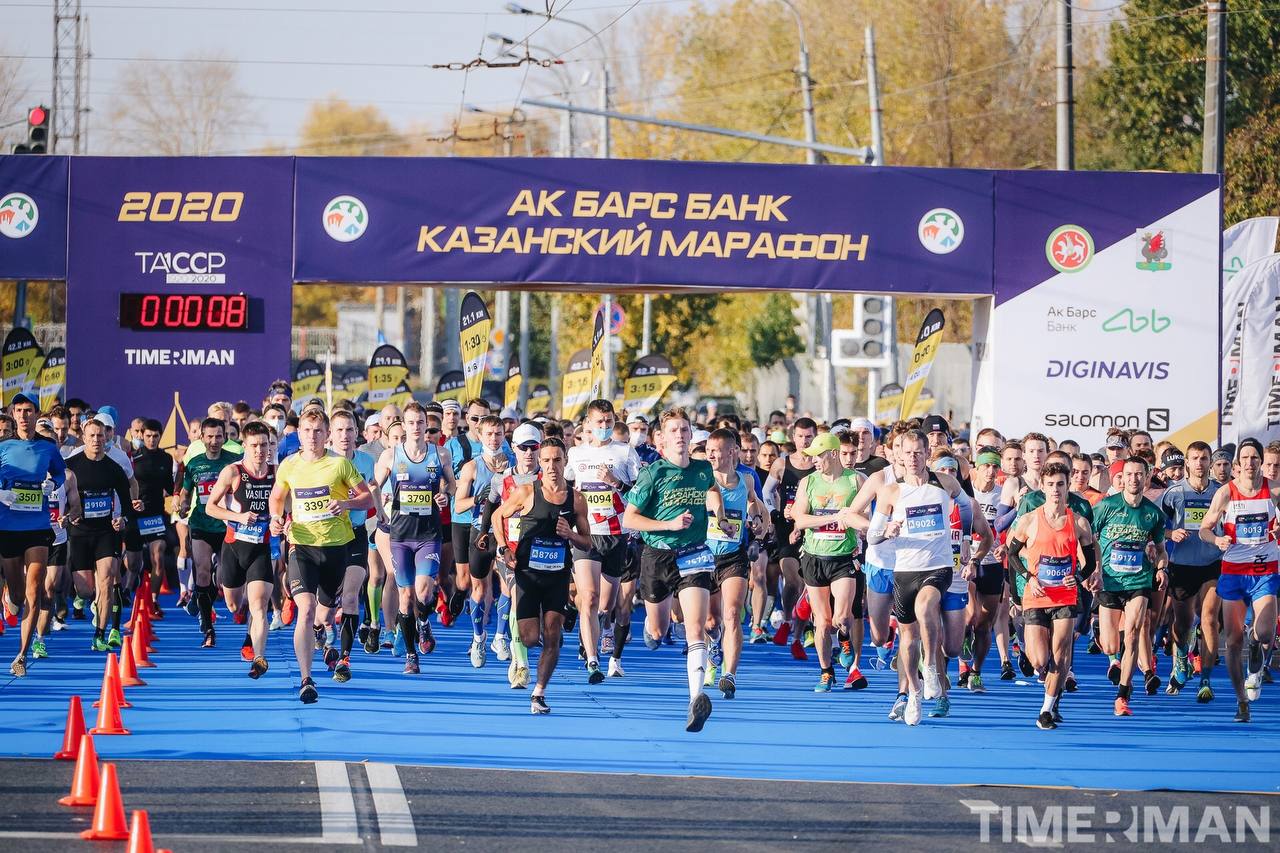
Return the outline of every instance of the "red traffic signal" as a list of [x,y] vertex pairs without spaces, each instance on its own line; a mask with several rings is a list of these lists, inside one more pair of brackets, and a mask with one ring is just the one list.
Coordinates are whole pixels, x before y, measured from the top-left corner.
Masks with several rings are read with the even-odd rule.
[[43,106],[37,106],[30,109],[28,115],[28,124],[34,127],[44,126],[47,123],[49,116],[48,110]]

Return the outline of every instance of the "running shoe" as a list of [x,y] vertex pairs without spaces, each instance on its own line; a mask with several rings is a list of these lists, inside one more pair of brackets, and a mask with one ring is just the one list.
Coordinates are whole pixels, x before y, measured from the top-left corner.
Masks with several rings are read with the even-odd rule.
[[949,698],[944,694],[938,700],[930,711],[928,716],[932,718],[939,718],[949,716],[950,706]]
[[961,660],[959,667],[959,672],[957,680],[957,685],[962,688],[967,686],[968,680],[970,676],[970,670],[967,664],[964,660]]
[[123,636],[118,628],[113,628],[108,635],[107,639],[108,645],[117,650],[121,648],[123,640]]
[[1024,677],[1030,678],[1034,676],[1035,670],[1027,655],[1024,653],[1019,653],[1019,667]]
[[1191,670],[1194,675],[1199,676],[1201,673],[1201,656],[1198,654],[1193,654],[1190,656]]
[[[673,646],[675,642],[675,636],[676,632],[674,623],[668,626],[668,627],[666,632],[661,641],[663,645],[669,646]],[[683,628],[680,633],[683,635]]]
[[494,652],[497,659],[501,661],[507,661],[511,657],[509,640],[502,634],[496,634],[489,648]]
[[416,654],[407,654],[405,657],[405,663],[402,672],[405,675],[415,675],[420,674],[420,670],[418,658]]
[[274,632],[281,630],[285,627],[285,623],[282,621],[280,613],[278,611],[273,614],[273,618],[269,625],[269,631]]
[[1214,698],[1214,693],[1208,678],[1202,678],[1200,686],[1197,692],[1197,703],[1210,703]]
[[1250,711],[1249,702],[1238,702],[1238,709],[1233,722],[1242,723],[1250,723]]
[[888,719],[892,721],[901,721],[904,717],[905,712],[908,702],[907,694],[898,694],[892,707],[888,715]]
[[465,591],[456,588],[448,599],[448,612],[451,623],[456,621],[458,617],[462,612],[465,606],[467,598]]
[[1067,692],[1073,693],[1077,691],[1078,687],[1078,682],[1073,671],[1069,670],[1066,676],[1064,684],[1064,690]]
[[60,632],[67,629],[66,622],[62,619],[55,617],[51,621],[51,630],[54,632]]
[[25,660],[20,657],[15,659],[11,664],[10,670],[11,674],[18,678],[25,677],[27,672]]
[[240,652],[242,659],[247,662],[251,662],[254,658],[254,651],[251,637],[246,633]]
[[611,655],[615,648],[615,638],[612,629],[602,633],[599,650],[599,654],[603,657]]
[[[578,660],[584,662],[587,660],[587,656],[585,647],[580,640],[578,645],[577,654]],[[687,644],[686,644],[681,654],[687,655]]]
[[1112,661],[1108,668],[1107,675],[1112,684],[1118,686],[1121,675],[1121,667],[1118,661]]
[[337,662],[333,672],[333,680],[340,683],[345,683],[351,679],[351,670],[349,661],[349,657],[344,657]]
[[1001,667],[1000,680],[1005,681],[1012,681],[1016,679],[1016,675],[1011,663],[1007,660],[1002,662]]
[[963,661],[971,661],[973,655],[972,651],[973,643],[973,635],[966,631],[962,644],[961,657]]
[[1053,715],[1049,712],[1042,711],[1038,716],[1036,722],[1037,728],[1044,730],[1051,730],[1057,728],[1057,723],[1053,720]]
[[979,672],[972,672],[969,677],[967,687],[971,693],[980,694],[985,693],[985,687],[983,683],[982,677]]
[[716,683],[717,670],[717,666],[713,664],[709,664],[704,675],[703,686],[706,688],[714,687]]
[[45,642],[41,638],[37,637],[33,640],[31,648],[33,659],[40,659],[47,658],[47,650]]
[[655,638],[649,635],[646,630],[644,634],[644,641],[646,648],[651,651],[656,650],[660,647],[661,643],[660,639]]
[[717,667],[723,664],[723,651],[720,641],[712,640],[708,646],[708,657],[710,664]]
[[844,685],[844,690],[861,690],[867,688],[868,682],[866,678],[857,667],[853,667],[848,673]]
[[789,622],[783,622],[777,629],[773,637],[773,641],[776,645],[783,646],[787,645],[790,636],[791,626]]
[[1185,665],[1179,667],[1179,663],[1176,658],[1170,677],[1165,690],[1166,695],[1178,695],[1184,687],[1187,680],[1187,673]]
[[203,639],[201,647],[206,649],[215,647],[216,643],[216,635],[213,628],[210,628],[204,632]]
[[931,700],[936,698],[941,695],[941,688],[938,678],[938,671],[936,666],[925,666],[922,675],[922,684],[923,698]]
[[1262,647],[1252,635],[1251,633],[1248,640],[1248,672],[1253,673],[1258,671],[1262,668],[1263,662],[1263,651]]
[[596,685],[602,683],[605,679],[605,675],[601,670],[597,662],[591,661],[586,664],[587,679],[589,684]]
[[543,695],[531,695],[530,706],[530,711],[532,715],[546,715],[550,713],[550,709]]
[[199,616],[199,605],[195,597],[189,593],[185,593],[186,601],[179,600],[179,605],[185,609],[189,616],[195,618]]
[[315,646],[320,647],[332,645],[331,641],[327,636],[325,626],[317,625],[312,627],[315,639]]
[[816,640],[816,636],[813,628],[809,628],[804,631],[803,638],[803,644],[805,648],[813,648]]
[[107,652],[111,650],[104,637],[99,635],[95,635],[91,642],[91,650],[97,652]]
[[[72,617],[77,620],[85,620],[85,600],[78,595],[73,599]],[[184,606],[186,602],[179,598],[178,606]]]
[[1118,717],[1125,716],[1125,717],[1133,715],[1127,700],[1118,696],[1114,703],[1114,715]]
[[530,676],[527,666],[516,666],[515,683],[512,685],[513,689],[525,689],[528,687]]
[[829,693],[832,689],[835,679],[832,673],[822,672],[819,680],[812,690],[816,693]]
[[873,669],[880,671],[891,669],[893,665],[893,650],[889,647],[875,646],[875,657],[871,660]]
[[1160,678],[1156,675],[1154,671],[1149,671],[1145,677],[1145,688],[1148,695],[1156,695],[1162,682]]
[[706,694],[700,692],[690,704],[686,727],[686,731],[695,733],[701,731],[712,712],[712,703]]
[[1249,702],[1257,702],[1260,696],[1262,680],[1261,677],[1261,672],[1250,672],[1245,679],[1245,683],[1246,695]]
[[1063,717],[1060,712],[1058,701],[1055,701],[1053,705],[1052,712],[1053,722],[1060,724],[1065,722]]
[[281,609],[282,613],[281,617],[284,625],[288,626],[292,624],[296,614],[296,606],[291,597],[285,596],[283,600]]
[[420,627],[419,638],[419,647],[425,654],[429,654],[433,652],[437,646],[437,642],[432,631],[429,621],[424,621]]
[[611,678],[620,678],[625,676],[625,672],[619,658],[610,658],[609,660],[607,676]]
[[379,626],[371,626],[367,632],[363,642],[363,648],[366,654],[375,655],[379,652],[380,648],[379,644],[381,632]]
[[752,627],[749,642],[752,644],[762,644],[770,642],[771,638],[762,626],[756,625]]
[[265,657],[257,656],[252,661],[248,674],[251,679],[257,680],[268,671],[269,665]]
[[323,659],[326,666],[330,673],[334,671],[340,659],[340,653],[338,649],[332,646],[325,646],[323,654]]
[[248,620],[248,612],[246,608],[241,610],[238,610],[232,613],[233,622],[236,624],[245,624]]
[[304,704],[312,704],[318,701],[318,692],[314,680],[310,677],[305,677],[302,681],[299,693],[299,700]]
[[403,633],[397,626],[393,636],[392,652],[394,656],[403,656],[406,652],[406,648]]
[[790,644],[791,653],[793,658],[797,660],[804,661],[808,660],[808,656],[801,641],[797,640]]
[[362,623],[357,630],[357,640],[362,646],[366,642],[371,626],[367,623]]
[[921,694],[918,692],[911,692],[908,697],[903,717],[903,721],[909,726],[916,726],[921,722],[922,716],[922,709]]
[[474,637],[470,647],[469,654],[471,665],[475,668],[479,669],[485,666],[487,656],[485,647],[486,637],[485,633],[478,636]]
[[149,610],[149,616],[154,621],[163,621],[165,617],[165,614],[158,604],[153,602]]
[[852,667],[854,658],[852,648],[852,644],[850,640],[842,640],[840,643],[840,651],[838,661],[840,666],[848,670]]
[[734,674],[730,673],[724,673],[719,680],[718,688],[725,699],[731,699],[735,698],[736,692],[736,682]]
[[1265,684],[1269,684],[1274,683],[1274,678],[1269,666],[1264,666],[1261,671],[1262,681]]

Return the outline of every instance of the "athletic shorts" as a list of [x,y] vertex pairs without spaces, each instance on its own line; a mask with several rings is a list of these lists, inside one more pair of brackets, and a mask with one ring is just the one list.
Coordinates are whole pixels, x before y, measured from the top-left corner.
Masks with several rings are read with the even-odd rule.
[[339,600],[346,569],[348,545],[344,544],[328,546],[292,545],[290,549],[286,575],[291,598],[303,593],[316,595],[318,603],[330,608]]
[[190,528],[190,535],[193,541],[199,541],[203,542],[209,546],[215,555],[220,554],[222,545],[225,543],[225,531],[216,533]]
[[495,536],[491,534],[488,537],[488,549],[478,548],[477,541],[481,535],[479,529],[471,528],[468,545],[469,549],[469,555],[468,566],[471,577],[480,580],[488,577],[492,569],[496,554],[496,545]]
[[953,570],[951,566],[919,571],[897,571],[894,576],[894,596],[893,615],[901,623],[912,623],[916,622],[915,603],[919,592],[926,587],[932,587],[938,590],[940,597],[950,586]]
[[65,541],[51,546],[49,550],[47,566],[65,566],[68,558],[68,551],[67,542]]
[[368,560],[369,548],[364,536],[358,532],[354,539],[347,545],[346,558],[346,567],[359,567],[367,572],[368,568]]
[[885,595],[892,595],[894,591],[894,574],[892,569],[880,567],[868,563],[866,565],[868,586],[870,591]]
[[968,606],[969,600],[969,592],[960,593],[948,591],[944,591],[941,598],[941,610],[944,612],[950,612],[964,609]]
[[624,562],[622,575],[618,578],[620,583],[635,583],[640,578],[640,561],[643,545],[642,540],[638,537],[628,537],[627,545],[624,555]]
[[1220,598],[1227,601],[1244,601],[1254,602],[1263,597],[1280,595],[1280,574],[1252,575],[1224,574],[1219,577],[1217,584],[1217,592]]
[[729,553],[715,555],[715,589],[718,591],[726,580],[734,578],[749,579],[750,570],[745,549],[739,549]]
[[413,586],[416,577],[438,578],[440,567],[440,539],[433,538],[426,540],[411,540],[397,541],[393,539],[391,543],[392,568],[395,575],[397,586],[407,588]]
[[1142,589],[1111,591],[1102,590],[1097,593],[1098,604],[1102,608],[1117,610],[1124,610],[1129,602],[1135,598],[1142,597],[1146,599],[1148,606],[1150,606],[1152,595],[1152,588],[1148,587]]
[[986,596],[998,596],[1002,594],[1006,576],[1005,567],[999,563],[980,563],[978,569],[978,575],[974,583],[978,594]]
[[781,521],[782,516],[775,516],[774,543],[769,550],[770,559],[775,562],[785,559],[800,559],[800,543],[790,543],[790,536],[794,528],[791,522]]
[[135,519],[127,519],[125,527],[122,536],[123,550],[127,552],[139,552],[143,550],[144,544],[136,526]]
[[589,560],[601,563],[601,573],[612,578],[620,578],[625,570],[627,539],[626,535],[601,535],[591,534],[591,547],[587,549],[572,548],[572,558],[575,562],[579,560]]
[[1054,621],[1061,619],[1069,619],[1074,621],[1076,614],[1076,607],[1069,605],[1024,609],[1023,614],[1024,624],[1052,629]]
[[1182,602],[1193,599],[1200,591],[1204,584],[1218,581],[1221,574],[1221,561],[1215,561],[1211,564],[1200,566],[1186,565],[1171,563],[1169,567],[1169,591],[1174,600]]
[[26,551],[31,548],[48,548],[52,546],[54,539],[53,529],[43,529],[28,531],[0,531],[0,558],[7,559],[14,559],[23,557]]
[[236,542],[224,542],[221,550],[217,580],[221,586],[229,588],[239,588],[251,581],[262,581],[273,584],[274,577],[269,544],[234,541]]
[[715,571],[703,571],[681,577],[676,565],[676,554],[674,550],[654,548],[646,544],[642,546],[641,558],[640,589],[643,600],[652,603],[659,603],[687,588],[695,588],[713,591],[715,587]]
[[459,523],[453,522],[450,526],[450,536],[453,552],[453,559],[456,564],[464,564],[469,563],[470,551],[470,539],[472,528],[471,523]]
[[831,557],[827,556],[812,555],[802,551],[800,572],[804,585],[812,587],[828,587],[836,580],[852,577],[856,567],[853,555]]
[[[126,543],[141,543],[142,546],[154,541],[163,541],[167,539],[168,525],[164,515],[148,516],[146,518],[160,518],[160,524],[157,529],[154,522],[149,522],[148,529],[154,531],[143,535],[140,523],[140,518],[129,518],[126,530]],[[129,550],[143,550],[139,548],[129,548]]]
[[119,535],[114,529],[81,535],[71,535],[68,540],[68,558],[73,571],[95,571],[96,560],[119,556]]
[[516,569],[515,574],[515,582],[518,593],[515,602],[516,617],[518,621],[526,619],[540,619],[544,613],[555,612],[564,615],[568,609],[571,572],[566,570],[545,572]]

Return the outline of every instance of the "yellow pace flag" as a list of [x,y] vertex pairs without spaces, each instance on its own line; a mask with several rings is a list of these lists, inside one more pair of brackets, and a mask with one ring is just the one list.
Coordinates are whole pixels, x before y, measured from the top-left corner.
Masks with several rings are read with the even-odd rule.
[[596,309],[590,353],[590,399],[596,399],[607,395],[607,390],[603,388],[605,376],[604,363],[604,339],[605,321],[603,307]]
[[465,381],[462,371],[455,370],[447,372],[440,376],[433,398],[435,402],[442,402],[446,400],[461,400],[466,391]]
[[295,400],[307,400],[317,395],[325,378],[323,368],[314,359],[303,359],[296,365],[292,387]]
[[380,408],[385,405],[401,383],[407,380],[409,369],[407,362],[400,350],[389,344],[382,344],[375,349],[369,361],[366,408]]
[[562,378],[561,409],[561,419],[573,421],[583,412],[591,397],[591,351],[585,348],[574,353],[569,360],[568,366]]
[[45,360],[40,375],[38,386],[40,398],[40,407],[42,411],[47,411],[62,399],[65,382],[66,363],[65,350],[60,346],[50,351]]
[[504,408],[517,407],[519,398],[520,388],[523,380],[520,363],[518,357],[513,355],[509,363],[504,390]]
[[459,323],[460,347],[467,400],[481,397],[487,362],[492,322],[485,303],[477,293],[472,291],[465,294],[461,303]]
[[885,384],[881,389],[876,402],[875,417],[876,424],[890,425],[901,419],[901,411],[903,395],[903,387],[895,383]]
[[630,416],[636,414],[648,416],[664,394],[677,379],[672,363],[666,357],[656,354],[650,354],[636,360],[624,384],[622,408]]
[[942,311],[935,308],[929,312],[921,326],[911,360],[910,370],[904,389],[901,410],[908,418],[915,411],[917,401],[920,397],[934,361],[940,348],[945,323]]
[[7,407],[15,396],[23,390],[31,364],[39,353],[39,347],[32,333],[25,328],[14,327],[4,339],[2,373],[3,382],[2,405]]

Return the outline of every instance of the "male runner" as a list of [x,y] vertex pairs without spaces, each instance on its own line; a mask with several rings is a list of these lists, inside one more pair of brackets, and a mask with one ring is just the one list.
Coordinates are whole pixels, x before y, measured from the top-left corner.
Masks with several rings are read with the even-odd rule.
[[[54,536],[51,528],[49,495],[66,482],[65,466],[56,444],[40,437],[35,433],[36,401],[20,392],[13,398],[10,410],[15,423],[15,436],[0,442],[0,556],[5,584],[12,600],[22,596],[24,608],[18,652],[10,668],[12,675],[23,677],[26,673],[26,653],[31,646],[33,633],[44,609],[43,595],[46,569]],[[44,657],[42,642],[41,648],[37,657]]]
[[[483,452],[480,429],[480,421],[490,413],[490,406],[485,400],[477,398],[469,401],[465,409],[465,423],[459,435],[450,434],[450,418],[455,406],[445,406],[444,435],[449,436],[445,445],[452,463],[452,472],[455,479],[460,481],[462,468]],[[461,612],[471,587],[470,556],[470,542],[473,518],[472,511],[461,511],[456,505],[460,492],[454,494],[450,507],[451,527],[450,535],[456,572],[453,591],[448,595],[448,611],[454,616]]]
[[[307,705],[317,701],[318,693],[311,672],[315,643],[314,621],[317,602],[334,607],[343,589],[350,542],[355,538],[348,511],[353,509],[374,510],[373,498],[365,481],[351,461],[326,449],[330,421],[320,408],[308,408],[299,417],[299,452],[288,457],[279,467],[270,497],[271,533],[287,534],[290,544],[288,574],[289,588],[297,609],[294,637],[295,653],[302,678],[298,699]],[[286,506],[291,518],[286,528]]]
[[774,643],[784,646],[790,636],[792,656],[798,660],[807,660],[802,640],[799,622],[793,613],[803,587],[800,571],[798,541],[792,541],[792,511],[801,480],[814,470],[814,460],[804,453],[817,435],[817,425],[810,417],[800,417],[791,427],[791,437],[797,452],[774,461],[764,487],[765,502],[773,507],[773,524],[775,532],[775,549],[772,556],[781,571],[783,586],[782,608],[784,620],[774,637]]
[[271,600],[274,575],[270,550],[268,501],[275,482],[275,466],[270,455],[269,428],[262,422],[247,423],[241,435],[244,458],[221,469],[205,506],[206,515],[226,524],[225,540],[220,551],[219,579],[228,609],[234,615],[238,616],[248,610],[248,625],[241,655],[251,661],[249,678],[259,679],[268,669],[265,648],[267,629],[267,610]]
[[590,547],[589,524],[585,499],[570,488],[564,477],[566,453],[563,443],[556,438],[542,441],[538,454],[541,476],[539,480],[520,486],[493,514],[493,524],[505,531],[508,519],[518,514],[520,519],[518,543],[513,556],[507,551],[517,587],[516,615],[521,641],[529,647],[541,644],[536,683],[530,697],[530,710],[533,715],[550,714],[550,708],[545,700],[545,692],[558,660],[565,614],[568,607],[570,575],[570,545],[585,549]]
[[588,404],[584,425],[585,442],[569,449],[565,476],[586,502],[590,524],[591,547],[574,550],[574,578],[581,644],[585,650],[588,684],[599,684],[606,677],[599,667],[597,651],[601,626],[596,613],[607,614],[613,612],[627,555],[627,537],[623,534],[621,517],[625,507],[623,496],[639,476],[640,460],[631,446],[613,441],[612,435],[615,419],[613,404],[607,400],[597,399]]
[[[1132,716],[1129,703],[1134,667],[1149,666],[1152,659],[1148,632],[1144,630],[1153,587],[1165,588],[1168,582],[1167,555],[1164,549],[1165,526],[1163,513],[1143,495],[1147,474],[1147,463],[1139,457],[1131,457],[1124,463],[1121,492],[1103,499],[1094,508],[1092,527],[1101,552],[1102,577],[1097,597],[1100,608],[1100,647],[1113,659],[1111,678],[1117,685],[1115,716]],[[1154,694],[1160,683],[1153,671],[1146,674],[1147,694]],[[1117,667],[1115,655],[1121,655]]]
[[[164,580],[167,525],[165,519],[165,498],[175,494],[174,461],[168,452],[158,447],[163,427],[157,419],[144,419],[141,433],[142,447],[134,451],[132,458],[139,499],[143,508],[127,522],[140,545],[148,551],[151,564],[151,584],[153,590],[160,591]],[[150,614],[155,620],[164,618],[158,602],[154,600]]]
[[[1221,552],[1215,544],[1201,539],[1200,530],[1219,486],[1209,479],[1211,449],[1206,442],[1196,441],[1190,444],[1185,455],[1186,477],[1173,483],[1163,494],[1159,505],[1165,514],[1168,537],[1171,542],[1169,589],[1173,613],[1172,631],[1174,652],[1173,669],[1165,692],[1171,695],[1178,694],[1191,676],[1187,657],[1196,640],[1194,622],[1197,617],[1203,640],[1200,646],[1200,684],[1196,701],[1208,702],[1213,700],[1211,677],[1218,653],[1220,600],[1216,589],[1221,570]],[[1215,536],[1222,536],[1221,528],[1213,530]]]
[[[1237,699],[1237,722],[1250,722],[1249,702],[1258,698],[1262,680],[1263,650],[1274,640],[1276,623],[1276,596],[1280,589],[1280,569],[1275,530],[1280,492],[1280,483],[1269,482],[1261,473],[1262,447],[1256,439],[1246,438],[1239,443],[1236,455],[1236,471],[1232,480],[1218,490],[1201,524],[1200,538],[1223,552],[1217,592],[1222,601],[1222,612],[1226,638],[1227,667]],[[1244,666],[1245,614],[1251,605],[1253,609],[1253,623],[1249,638],[1247,677]],[[1215,535],[1215,527],[1221,521],[1223,532]]]
[[[972,693],[985,693],[981,672],[992,643],[992,633],[996,623],[1005,587],[1005,572],[1003,564],[1005,546],[996,538],[993,546],[979,562],[974,587],[976,594],[970,604],[970,624],[972,628],[972,659],[965,684]],[[1000,467],[1000,453],[990,446],[981,446],[978,451],[972,471],[973,498],[977,511],[992,528],[995,522],[1000,492],[997,477]]]
[[225,427],[221,419],[209,416],[201,424],[200,431],[202,452],[187,457],[179,499],[179,515],[186,519],[190,531],[193,562],[195,594],[193,602],[198,611],[204,648],[214,648],[213,606],[216,595],[212,563],[215,552],[220,552],[227,531],[224,522],[208,515],[205,509],[222,469],[239,460],[239,456],[224,449]]
[[640,532],[644,544],[641,555],[641,588],[647,615],[645,629],[648,639],[662,638],[670,624],[672,595],[678,597],[688,642],[686,662],[690,700],[686,731],[700,732],[713,709],[703,689],[708,660],[705,626],[709,610],[709,595],[714,585],[715,558],[706,544],[708,513],[714,514],[717,524],[726,535],[734,529],[723,513],[724,505],[710,462],[689,459],[691,423],[684,409],[667,409],[659,418],[662,460],[644,468],[630,493],[622,525]]
[[495,554],[492,541],[481,528],[485,503],[488,499],[492,480],[508,468],[511,461],[504,451],[504,432],[501,419],[493,415],[483,415],[478,423],[480,438],[480,453],[461,466],[458,478],[458,488],[454,500],[454,521],[462,514],[469,518],[468,555],[467,565],[470,576],[469,614],[473,632],[469,655],[472,666],[479,669],[485,665],[488,637],[486,629],[488,606],[492,599],[490,575]]

